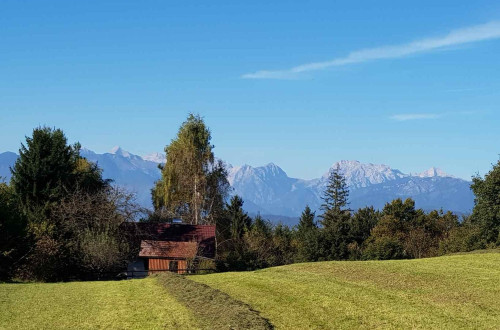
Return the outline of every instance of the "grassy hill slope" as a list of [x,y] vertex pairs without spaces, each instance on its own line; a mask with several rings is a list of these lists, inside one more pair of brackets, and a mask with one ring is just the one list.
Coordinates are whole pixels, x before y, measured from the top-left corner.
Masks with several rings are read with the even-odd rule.
[[197,276],[189,278],[223,291],[261,312],[277,329],[300,328],[485,328],[498,328],[500,323],[500,252],[457,255],[417,260],[303,263],[250,272],[230,273]]
[[192,329],[199,328],[197,321],[191,312],[165,291],[154,277],[141,280],[94,282],[88,282],[17,284],[0,284],[0,329],[154,329],[173,328]]
[[500,328],[500,251],[490,253],[456,255],[418,260],[304,263],[251,272],[229,273],[183,277],[167,274],[140,280],[95,282],[12,284],[0,284],[0,329],[146,329],[177,328],[235,329],[256,328],[268,329],[273,325],[279,329],[332,328],[484,328]]

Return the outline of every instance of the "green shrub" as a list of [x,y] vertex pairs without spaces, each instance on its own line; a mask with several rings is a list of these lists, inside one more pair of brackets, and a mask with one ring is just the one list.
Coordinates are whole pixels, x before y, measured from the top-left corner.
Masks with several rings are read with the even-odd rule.
[[482,232],[480,227],[474,225],[467,224],[457,227],[451,229],[448,237],[440,242],[439,249],[439,254],[444,255],[442,254],[461,252],[468,252],[473,250],[482,249],[486,248],[486,243],[484,239],[482,239]]

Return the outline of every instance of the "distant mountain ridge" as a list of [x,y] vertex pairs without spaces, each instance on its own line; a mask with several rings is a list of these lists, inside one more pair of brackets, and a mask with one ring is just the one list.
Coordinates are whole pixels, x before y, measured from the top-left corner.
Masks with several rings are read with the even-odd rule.
[[86,149],[82,149],[80,155],[93,162],[97,163],[99,167],[103,169],[103,177],[107,179],[112,179],[114,183],[123,187],[137,195],[137,202],[143,206],[148,207],[152,207],[151,196],[151,190],[154,184],[161,176],[160,171],[156,162],[145,160],[140,156],[132,154],[120,147],[114,147],[110,153],[98,154]]
[[472,210],[474,197],[470,189],[470,182],[462,179],[452,177],[440,169],[432,168],[416,175],[405,174],[386,165],[364,164],[357,161],[344,161],[335,162],[330,169],[320,178],[309,180],[296,179],[288,177],[284,171],[273,163],[260,167],[252,167],[248,165],[229,168],[229,179],[235,193],[243,197],[246,203],[250,202],[248,209],[255,213],[259,212],[263,214],[279,214],[294,217],[299,215],[307,203],[313,210],[319,210],[322,203],[321,197],[326,187],[330,171],[338,166],[345,177],[350,190],[349,202],[352,209],[373,205],[376,208],[380,209],[388,202],[396,198],[406,199],[410,197],[414,199],[417,207],[427,210],[438,209],[449,210],[460,213],[468,213]]
[[3,178],[4,179],[8,182],[10,181],[11,175],[10,169],[14,164],[18,157],[17,153],[11,152],[2,152],[4,153],[0,153],[0,181],[1,183]]
[[[319,210],[322,201],[321,197],[326,186],[330,170],[338,166],[345,177],[350,190],[350,205],[351,209],[372,205],[376,208],[382,208],[385,203],[397,198],[413,198],[416,202],[416,206],[425,210],[440,209],[469,214],[473,206],[474,197],[470,189],[470,182],[449,175],[443,171],[433,167],[421,173],[415,174],[407,174],[386,165],[366,164],[353,160],[342,160],[334,164],[322,177],[310,180],[291,178],[280,167],[273,163],[257,167],[246,165],[235,167],[228,164],[228,179],[233,189],[232,193],[240,195],[245,201],[245,209],[253,214],[269,215],[273,220],[285,215],[289,219],[297,218],[307,204],[314,210]],[[138,203],[146,207],[151,207],[151,188],[161,175],[158,165],[165,161],[165,154],[156,153],[142,157],[130,153],[119,147],[115,147],[108,153],[98,154],[85,148],[81,149],[81,155],[89,160],[97,163],[103,170],[103,177],[111,179],[117,184],[137,194]],[[10,180],[10,169],[17,158],[17,154],[10,152],[0,153],[0,175]]]
[[417,176],[422,177],[454,177],[446,173],[440,169],[435,167],[431,167],[431,168],[425,171],[418,174]]
[[165,154],[164,154],[156,152],[144,156],[142,157],[144,160],[153,162],[159,164],[165,163],[166,162],[166,158]]

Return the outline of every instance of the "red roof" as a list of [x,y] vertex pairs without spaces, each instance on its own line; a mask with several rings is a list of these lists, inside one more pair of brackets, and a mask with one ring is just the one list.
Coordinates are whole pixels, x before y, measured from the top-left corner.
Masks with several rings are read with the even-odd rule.
[[198,244],[195,242],[186,242],[166,241],[162,241],[142,240],[139,255],[141,257],[157,257],[180,258],[193,258],[196,256],[198,249]]
[[216,226],[212,225],[201,225],[181,224],[159,223],[136,223],[135,225],[144,233],[146,233],[155,239],[159,240],[182,241],[192,241],[201,242],[207,240],[215,239],[216,231]]
[[[174,243],[195,243],[198,250],[193,253],[206,258],[215,258],[216,250],[216,227],[212,225],[171,224],[167,223],[127,223],[126,227],[130,234],[136,239],[137,244],[141,243],[141,252],[138,256],[145,257],[149,257],[144,254],[149,250],[142,251],[143,241],[147,241],[152,242],[156,241],[167,242],[163,244],[170,244],[170,248],[174,251],[188,251],[191,256],[192,248],[187,248],[188,245],[179,244],[175,245]],[[150,253],[159,254],[163,254],[158,250],[152,249]],[[180,252],[174,252],[177,254],[183,254]],[[183,256],[172,256],[181,258]]]

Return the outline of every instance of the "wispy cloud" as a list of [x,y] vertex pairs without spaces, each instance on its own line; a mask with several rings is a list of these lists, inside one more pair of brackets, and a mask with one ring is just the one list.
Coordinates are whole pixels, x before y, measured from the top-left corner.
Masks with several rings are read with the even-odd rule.
[[432,113],[424,113],[402,114],[398,114],[390,116],[389,118],[396,121],[404,121],[417,120],[434,119],[438,119],[443,117],[454,116],[469,115],[473,115],[477,113],[476,111],[459,111],[458,112],[454,112]]
[[308,63],[296,66],[289,69],[273,71],[263,70],[242,75],[242,78],[249,79],[289,79],[296,78],[298,74],[306,72],[322,70],[332,67],[336,67],[376,60],[385,59],[398,58],[419,53],[427,52],[453,46],[493,39],[500,38],[500,21],[494,21],[489,23],[453,30],[443,37],[428,38],[414,41],[406,44],[386,46],[365,49],[351,52],[347,56],[333,59],[328,61]]
[[390,115],[390,119],[398,121],[418,120],[427,119],[437,119],[443,116],[445,114],[439,114],[428,113],[424,114],[399,114],[391,116]]

